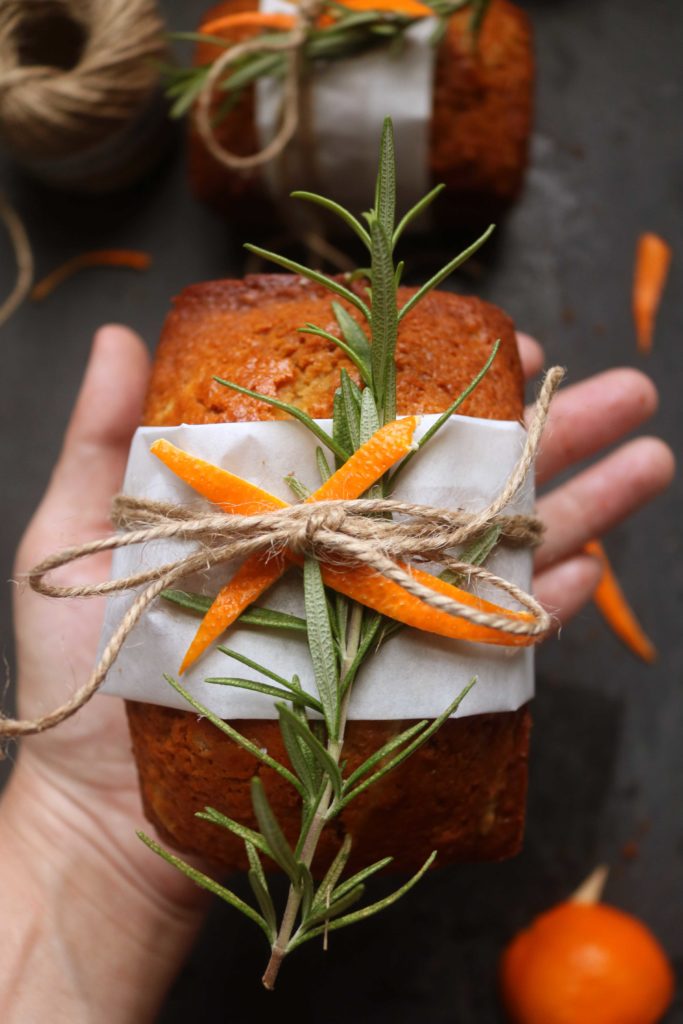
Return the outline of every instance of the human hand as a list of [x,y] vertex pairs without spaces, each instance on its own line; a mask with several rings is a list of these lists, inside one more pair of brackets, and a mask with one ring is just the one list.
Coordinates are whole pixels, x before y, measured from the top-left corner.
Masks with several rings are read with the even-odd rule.
[[[644,374],[632,368],[616,368],[561,389],[552,403],[536,465],[536,484],[544,493],[537,503],[537,511],[547,530],[535,557],[534,594],[553,615],[557,625],[563,625],[590,600],[603,570],[597,560],[581,552],[589,539],[601,536],[667,488],[675,472],[675,460],[670,448],[658,438],[644,437],[629,441],[549,492],[545,486],[564,471],[610,447],[650,418],[656,411],[658,398],[654,383]],[[533,378],[543,367],[543,350],[534,339],[518,333],[519,349],[526,380]]]
[[[1,807],[0,856],[4,881],[2,897],[4,926],[15,933],[7,948],[24,953],[18,964],[8,955],[0,966],[0,1017],[9,1024],[39,1019],[118,1022],[151,1020],[195,935],[205,904],[204,893],[150,852],[134,834],[144,820],[123,702],[97,696],[77,715],[46,734],[25,739]],[[132,433],[138,425],[149,372],[149,356],[140,338],[125,328],[112,326],[99,330],[60,457],[46,493],[23,538],[16,559],[15,573],[18,578],[44,557],[70,543],[81,543],[110,533],[110,501],[120,487]],[[33,718],[58,705],[70,688],[79,686],[90,674],[95,661],[104,602],[86,599],[59,601],[41,597],[22,583],[14,594],[20,716]],[[70,583],[107,579],[110,557],[101,555],[65,568],[59,578]]]
[[[201,917],[203,897],[187,880],[149,852],[134,836],[143,816],[123,708],[120,701],[97,696],[79,714],[49,733],[24,741],[17,768],[3,802],[0,856],[6,874],[26,875],[26,888],[14,887],[25,900],[37,869],[44,889],[65,888],[70,893],[53,925],[68,958],[68,971],[78,984],[62,997],[81,1010],[93,1001],[105,1008],[107,1022],[147,1019],[170,982]],[[53,550],[108,534],[110,500],[120,487],[130,438],[138,422],[149,368],[147,354],[139,338],[126,329],[110,327],[100,331],[51,485],[20,546],[15,572],[22,574]],[[539,511],[547,525],[547,537],[537,556],[536,593],[563,623],[590,597],[600,573],[596,561],[579,553],[584,542],[615,524],[665,487],[674,468],[670,449],[653,438],[628,443],[539,501]],[[94,664],[103,611],[102,601],[50,601],[23,587],[15,594],[21,716],[32,717],[60,703],[59,682],[66,679],[78,687]],[[632,370],[616,370],[563,390],[555,401],[537,467],[541,483],[618,439],[653,413],[657,396],[647,377]],[[108,576],[108,556],[102,555],[62,569],[61,582],[96,582]],[[521,335],[520,350],[528,378],[540,370],[543,355],[537,344]],[[38,1004],[5,1002],[5,1021],[36,1019]],[[54,967],[46,952],[42,968]],[[10,907],[3,920],[17,920]]]

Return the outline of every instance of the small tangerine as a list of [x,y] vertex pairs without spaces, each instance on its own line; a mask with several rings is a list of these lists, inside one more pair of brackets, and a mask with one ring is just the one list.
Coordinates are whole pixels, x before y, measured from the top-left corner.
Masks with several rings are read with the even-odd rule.
[[501,964],[501,986],[504,1003],[514,1024],[656,1024],[671,1002],[674,990],[674,975],[666,954],[652,932],[635,917],[608,905],[565,902],[542,914],[526,929],[513,938],[503,954]]

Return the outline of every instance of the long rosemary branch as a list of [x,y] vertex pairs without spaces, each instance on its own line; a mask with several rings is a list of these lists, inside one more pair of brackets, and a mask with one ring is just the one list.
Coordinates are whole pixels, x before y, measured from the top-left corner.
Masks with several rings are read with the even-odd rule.
[[[374,647],[392,634],[395,624],[347,599],[326,594],[318,562],[309,557],[304,564],[305,620],[266,609],[255,609],[242,618],[250,624],[305,633],[317,686],[317,695],[305,692],[297,675],[290,680],[225,646],[218,649],[265,677],[265,681],[213,677],[208,682],[256,690],[279,699],[280,726],[291,769],[263,752],[255,744],[203,706],[173,680],[168,680],[189,702],[235,742],[252,753],[295,789],[301,798],[301,823],[296,847],[292,850],[273,812],[260,780],[252,780],[252,799],[259,832],[207,807],[198,815],[243,840],[250,866],[248,877],[261,913],[145,838],[153,850],[256,922],[268,938],[272,952],[262,982],[272,989],[285,955],[309,939],[366,918],[396,901],[416,883],[434,859],[434,852],[411,880],[382,901],[348,912],[363,893],[365,880],[388,863],[386,857],[339,883],[350,850],[349,835],[316,891],[311,871],[324,827],[353,800],[413,754],[452,715],[474,681],[432,722],[416,722],[372,754],[344,780],[341,754],[353,684],[359,670]],[[368,303],[344,285],[275,254],[260,252],[291,271],[308,276],[351,304],[367,323],[368,333],[339,302],[331,304],[341,335],[340,348],[353,360],[364,385],[362,391],[344,370],[335,396],[332,437],[321,436],[318,427],[299,410],[269,396],[247,393],[288,411],[316,434],[341,464],[384,423],[396,416],[396,349],[399,322],[408,307],[398,308],[397,291],[400,266],[395,266],[393,252],[403,228],[439,193],[436,188],[395,226],[395,163],[392,124],[388,118],[383,127],[375,203],[366,217],[367,229],[349,212],[310,192],[299,196],[336,212],[368,246],[370,257]],[[279,925],[259,855],[270,857],[290,878],[290,888]],[[490,359],[469,387],[434,426],[431,436],[486,374],[496,353],[496,346]],[[409,302],[410,308],[462,261],[459,256],[426,284]],[[198,612],[206,609],[198,596],[166,591],[166,598]],[[328,479],[332,468],[319,447],[316,459],[322,480]],[[385,494],[396,477],[397,469],[368,492]],[[302,329],[336,343],[336,336],[309,323]],[[481,552],[472,552],[472,560],[484,558],[498,538],[490,537]],[[309,723],[306,707],[322,714],[321,723]],[[228,387],[247,390],[222,379]]]
[[[287,954],[289,942],[295,927],[303,893],[290,884],[287,902],[278,934],[271,951],[271,956],[262,980],[267,989],[273,988],[282,962]],[[318,807],[309,825],[305,827],[299,842],[301,846],[301,860],[309,869],[313,861],[320,837],[327,821],[327,814],[333,798],[332,784],[327,780]],[[340,668],[340,679],[345,679],[355,661],[360,646],[363,609],[356,603],[352,603]],[[327,751],[337,765],[339,765],[343,748],[345,730],[352,687],[349,685],[343,698],[340,711],[339,738],[328,740]]]

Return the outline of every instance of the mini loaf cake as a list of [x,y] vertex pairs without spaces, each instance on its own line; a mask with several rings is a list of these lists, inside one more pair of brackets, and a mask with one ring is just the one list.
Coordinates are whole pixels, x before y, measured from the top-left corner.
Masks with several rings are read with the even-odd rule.
[[[284,418],[278,410],[216,384],[214,374],[297,405],[314,417],[329,417],[342,366],[357,380],[356,371],[337,347],[317,336],[301,334],[297,328],[308,320],[337,333],[327,291],[305,280],[282,275],[267,275],[197,285],[183,290],[166,321],[155,362],[144,414],[144,425],[165,426]],[[401,766],[355,800],[323,834],[314,870],[328,863],[345,831],[354,837],[352,860],[362,865],[392,854],[396,871],[416,869],[433,848],[439,851],[438,863],[504,858],[518,851],[523,831],[530,718],[527,708],[515,712],[479,715],[449,720],[429,742]],[[194,815],[207,804],[254,828],[249,782],[257,770],[277,816],[293,842],[298,832],[299,812],[295,790],[194,713],[135,702],[126,703],[146,814],[166,841],[184,851],[201,854],[231,870],[247,867],[242,841]],[[495,419],[519,419],[523,408],[523,382],[512,322],[500,310],[479,300],[433,291],[401,323],[397,354],[399,414],[440,412],[454,400],[485,362],[495,338],[501,338],[501,348],[493,367],[461,409],[464,414]],[[409,722],[349,721],[343,753],[351,770]],[[254,742],[287,763],[276,720],[240,720],[234,724]],[[399,306],[412,292],[399,289]]]
[[[434,222],[447,226],[477,225],[498,217],[520,192],[527,163],[532,120],[534,69],[531,27],[526,13],[507,0],[491,0],[476,47],[468,29],[471,12],[465,9],[451,16],[436,59],[427,181],[447,186],[435,205]],[[260,170],[231,172],[212,157],[195,128],[190,129],[189,157],[190,179],[196,195],[229,215],[237,230],[271,229],[278,219],[264,186]],[[256,152],[259,147],[255,125],[253,89],[248,89],[228,116],[222,119],[216,129],[217,140],[227,149],[241,156]],[[205,14],[204,24],[226,14],[257,9],[257,0],[225,0]],[[195,54],[195,65],[210,64],[222,50],[212,44],[199,44]],[[369,165],[374,167],[375,151],[368,154]],[[215,110],[223,100],[223,94],[217,98]],[[253,30],[242,30],[243,39]]]

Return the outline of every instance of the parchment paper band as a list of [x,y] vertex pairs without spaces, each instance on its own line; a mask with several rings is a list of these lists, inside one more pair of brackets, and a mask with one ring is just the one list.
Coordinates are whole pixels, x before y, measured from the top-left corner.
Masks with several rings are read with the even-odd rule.
[[[351,719],[396,719],[436,717],[476,672],[480,680],[462,707],[462,714],[512,710],[526,702],[533,694],[533,654],[531,649],[493,648],[406,630],[389,641],[363,668],[351,699]],[[282,478],[293,469],[304,484],[315,487],[315,438],[295,422],[260,422],[139,429],[134,439],[123,492],[164,502],[197,504],[197,496],[149,454],[149,445],[160,436],[290,501],[292,497]],[[501,489],[519,458],[526,435],[520,424],[454,416],[403,473],[395,497],[441,507],[459,507],[472,511],[484,508]],[[162,672],[173,674],[197,627],[197,618],[157,601],[131,633],[110,671],[102,692],[185,709],[186,705],[163,679]],[[213,711],[225,718],[275,718],[272,700],[260,695],[204,683],[206,677],[235,675],[236,664],[215,650],[208,653],[184,678],[188,689]],[[297,672],[305,686],[314,686],[306,641],[278,633],[234,626],[229,633],[229,646],[289,677]],[[182,550],[177,541],[137,549],[125,548],[115,552],[113,574],[121,577],[174,560]],[[530,586],[531,551],[505,547],[496,552],[488,564],[492,571],[526,590]],[[301,585],[291,573],[266,595],[264,604],[296,614],[303,614]],[[228,577],[225,566],[186,581],[185,588],[214,595]],[[103,640],[104,644],[134,599],[129,593],[109,598]],[[505,511],[529,514],[533,508],[533,487],[530,473],[516,500]],[[423,433],[437,417],[424,416],[417,432]],[[257,678],[257,674],[240,665],[238,675]],[[483,585],[477,590],[489,597]]]

